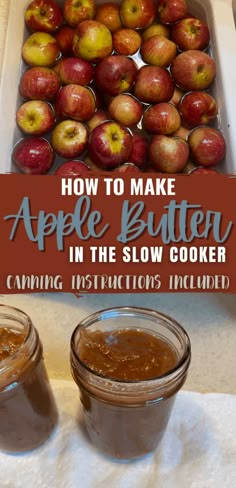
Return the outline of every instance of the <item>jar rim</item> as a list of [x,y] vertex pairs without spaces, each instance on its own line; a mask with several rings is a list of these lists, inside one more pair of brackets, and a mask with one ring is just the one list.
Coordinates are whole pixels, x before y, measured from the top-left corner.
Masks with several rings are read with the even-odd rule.
[[[146,385],[152,382],[158,383],[169,379],[171,380],[176,374],[184,368],[185,364],[189,364],[191,356],[191,344],[189,336],[183,327],[176,320],[169,316],[153,309],[131,306],[122,306],[120,307],[113,307],[104,309],[89,315],[81,321],[79,323],[74,330],[71,337],[71,351],[75,358],[85,370],[101,380],[106,380],[118,385]],[[83,327],[88,327],[94,323],[111,317],[120,316],[132,316],[132,313],[140,316],[146,316],[145,318],[155,322],[155,319],[160,319],[166,322],[164,325],[176,334],[177,331],[179,337],[184,343],[185,349],[183,354],[179,360],[177,361],[175,366],[161,375],[147,379],[137,380],[126,380],[116,379],[96,372],[84,363],[81,359],[77,350],[75,340],[78,331]],[[108,318],[104,316],[108,314]]]
[[[22,310],[12,306],[0,303],[0,318],[10,318],[13,320],[20,322],[20,321],[20,316],[26,322],[21,322],[26,329],[26,333],[23,341],[19,346],[19,347],[15,352],[5,359],[0,360],[0,372],[2,372],[8,368],[10,364],[14,361],[21,352],[27,343],[30,338],[32,328],[33,324],[29,316]],[[19,317],[15,315],[11,315],[11,313],[14,314],[14,313],[19,315]]]

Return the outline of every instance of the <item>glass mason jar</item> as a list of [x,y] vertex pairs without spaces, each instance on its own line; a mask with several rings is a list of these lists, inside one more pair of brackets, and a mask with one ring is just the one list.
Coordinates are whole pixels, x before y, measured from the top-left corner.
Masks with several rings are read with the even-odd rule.
[[[141,457],[154,450],[158,445],[166,429],[176,395],[185,382],[191,357],[191,349],[189,337],[183,328],[174,319],[153,310],[131,307],[120,307],[100,311],[82,320],[73,332],[71,340],[71,369],[73,377],[80,390],[80,396],[83,409],[83,419],[90,439],[95,446],[108,456],[118,459],[129,460]],[[176,364],[174,368],[162,375],[153,379],[138,381],[119,381],[98,374],[84,364],[80,357],[80,336],[85,327],[87,331],[112,331],[122,329],[134,329],[154,335],[169,345],[176,355]],[[142,369],[142,360],[140,366]]]
[[10,453],[24,452],[36,448],[48,439],[57,423],[58,415],[56,406],[44,364],[42,346],[38,334],[29,317],[22,311],[12,307],[0,305],[0,450]]

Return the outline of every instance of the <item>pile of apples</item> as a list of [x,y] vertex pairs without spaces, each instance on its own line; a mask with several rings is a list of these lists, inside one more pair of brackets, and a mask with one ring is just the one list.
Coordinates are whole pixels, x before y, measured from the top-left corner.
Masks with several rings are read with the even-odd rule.
[[25,10],[25,21],[30,33],[23,45],[22,56],[27,68],[20,79],[19,90],[23,101],[16,113],[17,125],[25,136],[18,141],[13,150],[13,161],[22,172],[33,174],[44,174],[50,171],[62,175],[79,175],[87,171],[150,172],[176,173],[193,171],[193,174],[216,172],[212,167],[224,159],[226,151],[225,140],[220,131],[209,125],[215,122],[218,110],[216,100],[207,90],[214,81],[216,70],[214,61],[207,52],[210,40],[209,30],[206,24],[189,13],[185,0],[122,0],[120,4],[109,2],[97,5],[91,0],[65,0],[61,8],[54,0],[33,0]]

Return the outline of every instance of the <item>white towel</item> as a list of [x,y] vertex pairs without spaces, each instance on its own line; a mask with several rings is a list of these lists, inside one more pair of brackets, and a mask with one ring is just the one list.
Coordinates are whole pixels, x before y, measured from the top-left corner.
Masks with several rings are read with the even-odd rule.
[[0,488],[7,488],[232,488],[236,487],[236,396],[223,394],[203,394],[186,391],[179,392],[163,441],[156,451],[141,460],[129,463],[115,462],[102,455],[89,443],[77,422],[78,410],[81,416],[78,389],[72,381],[53,380],[52,385],[60,412],[59,426],[47,443],[34,451],[22,455],[12,455],[0,454]]

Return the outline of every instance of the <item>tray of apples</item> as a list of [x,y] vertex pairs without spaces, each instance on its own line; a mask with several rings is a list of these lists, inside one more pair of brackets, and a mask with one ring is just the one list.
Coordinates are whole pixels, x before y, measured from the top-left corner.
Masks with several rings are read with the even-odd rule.
[[[8,147],[7,161],[2,161],[3,172],[18,171],[29,174],[40,174],[79,175],[91,170],[98,172],[111,171],[122,173],[154,172],[203,174],[221,171],[235,173],[235,146],[232,128],[235,116],[234,103],[229,97],[234,81],[233,75],[230,84],[221,64],[229,70],[231,50],[220,49],[218,38],[221,32],[225,32],[225,45],[235,39],[232,9],[226,0],[224,4],[224,16],[219,25],[213,1],[195,0],[189,3],[184,0],[123,0],[119,3],[88,0],[33,0],[29,2],[11,0],[7,43],[0,102],[3,111],[9,99],[9,68],[12,55],[10,47],[12,29],[16,28],[16,20],[21,15],[21,47],[15,55],[20,56],[14,77],[17,81],[14,91],[15,99],[11,101],[11,125],[13,137]],[[0,136],[8,139],[6,126],[2,121],[0,127]],[[22,3],[22,10],[15,7]],[[219,5],[217,12],[220,18]]]

